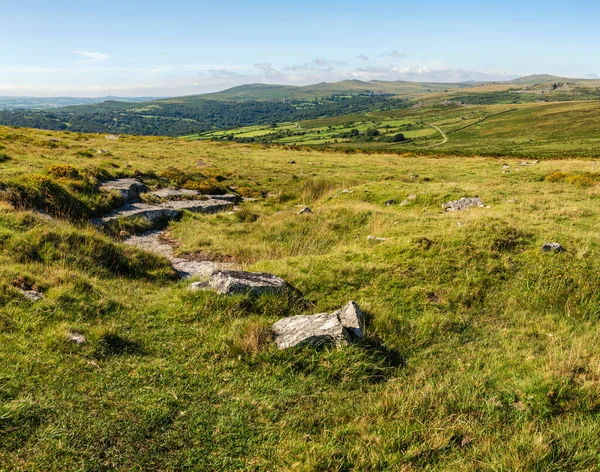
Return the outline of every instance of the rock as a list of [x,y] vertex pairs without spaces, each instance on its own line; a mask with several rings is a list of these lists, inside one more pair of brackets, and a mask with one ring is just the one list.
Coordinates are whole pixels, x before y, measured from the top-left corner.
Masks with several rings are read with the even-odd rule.
[[407,195],[407,200],[412,200],[416,199],[416,194],[412,194],[408,196]]
[[181,215],[184,210],[196,213],[211,214],[227,210],[232,208],[233,204],[225,200],[199,200],[169,201],[158,204],[133,203],[127,204],[105,217],[93,219],[91,222],[96,225],[106,225],[118,219],[145,218],[154,223],[158,223],[165,220],[176,218]]
[[21,290],[22,293],[25,298],[31,301],[36,302],[42,300],[44,297],[41,293],[34,290]]
[[302,215],[303,214],[309,214],[313,213],[311,209],[309,207],[305,207],[299,211],[298,214]]
[[291,164],[296,164],[296,161],[294,160],[292,160],[287,163]]
[[288,288],[288,284],[282,279],[272,274],[264,273],[256,273],[240,271],[222,270],[218,270],[211,274],[208,281],[208,287],[220,294],[227,295],[249,293],[254,295],[258,295],[266,293],[275,293],[283,291]]
[[406,200],[404,200],[398,205],[402,206],[405,206],[410,204],[410,201],[409,201],[405,199]]
[[530,165],[529,162],[523,161],[524,162],[520,162],[519,165],[520,166],[526,166]]
[[83,334],[76,331],[70,331],[68,335],[68,339],[72,342],[78,345],[84,344],[86,343],[86,339],[84,335]]
[[222,195],[205,195],[207,198],[215,200],[222,200],[227,201],[232,203],[236,203],[242,199],[238,196],[234,194],[224,194]]
[[160,189],[149,193],[159,198],[166,199],[173,199],[183,197],[194,196],[198,196],[199,192],[196,190],[181,189],[167,188],[163,188],[165,189]]
[[385,202],[384,203],[385,206],[389,206],[393,205],[394,201],[392,200],[388,200]]
[[210,290],[210,287],[206,281],[202,281],[204,282],[192,282],[188,288],[189,291]]
[[310,344],[316,346],[331,343],[336,345],[349,344],[350,340],[349,334],[341,323],[338,317],[335,314],[324,313],[309,316],[301,315],[282,319],[275,323],[272,328],[275,336],[275,342],[280,350],[300,345]]
[[344,345],[350,344],[355,339],[360,339],[364,338],[363,325],[363,318],[359,308],[354,302],[350,302],[342,309],[332,313],[323,313],[312,315],[302,315],[281,319],[272,326],[275,342],[280,350],[306,344],[317,346],[325,344]]
[[341,191],[342,194],[346,194],[353,193],[354,191],[349,189],[345,189]]
[[446,211],[458,211],[467,209],[473,207],[484,207],[485,205],[479,197],[462,197],[461,199],[444,203],[441,207]]
[[355,337],[361,339],[364,337],[363,319],[363,315],[357,304],[353,301],[351,301],[343,308],[337,312],[335,312],[344,328],[348,331]]
[[545,242],[542,247],[542,251],[547,252],[565,252],[565,250],[561,244],[554,242]]
[[115,141],[119,139],[118,136],[114,135],[108,135],[104,138],[107,140]]
[[110,153],[110,151],[102,149],[98,149],[97,154],[106,154]]
[[105,182],[100,185],[100,191],[115,191],[120,193],[123,199],[127,202],[138,201],[140,194],[147,191],[147,187],[142,182],[137,179],[131,178],[125,178]]
[[368,240],[375,241],[386,241],[386,238],[378,237],[376,237],[372,235],[368,235],[367,238]]

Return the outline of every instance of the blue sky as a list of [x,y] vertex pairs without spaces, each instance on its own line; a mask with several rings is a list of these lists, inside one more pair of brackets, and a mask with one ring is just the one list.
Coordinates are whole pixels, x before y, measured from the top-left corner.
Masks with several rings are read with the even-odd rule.
[[319,1],[307,0],[291,2],[265,0],[208,2],[202,1],[134,1],[0,0],[0,95],[75,96],[173,96],[213,91],[249,82],[303,84],[344,79],[446,81],[477,80],[497,80],[536,73],[547,73],[575,77],[600,74],[600,55],[597,49],[600,38],[600,2],[569,1],[460,1]]

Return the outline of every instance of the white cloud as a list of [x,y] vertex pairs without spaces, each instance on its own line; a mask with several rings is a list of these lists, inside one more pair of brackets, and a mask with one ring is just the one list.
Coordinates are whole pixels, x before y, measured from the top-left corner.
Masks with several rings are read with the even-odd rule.
[[258,64],[254,64],[254,67],[265,74],[270,75],[278,74],[279,72],[269,63],[256,63]]
[[86,51],[76,50],[72,50],[71,52],[80,56],[86,58],[78,62],[78,63],[82,64],[93,63],[97,63],[107,61],[111,56],[107,54],[103,53]]
[[394,50],[392,51],[384,54],[380,57],[391,57],[397,59],[405,58],[409,55],[408,54],[399,52],[398,50]]

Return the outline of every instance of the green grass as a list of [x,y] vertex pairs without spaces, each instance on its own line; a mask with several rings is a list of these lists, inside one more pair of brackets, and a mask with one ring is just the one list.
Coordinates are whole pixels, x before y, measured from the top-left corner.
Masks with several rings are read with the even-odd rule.
[[[188,215],[170,226],[169,235],[179,242],[179,252],[237,261],[247,269],[273,272],[289,281],[298,291],[286,296],[224,297],[208,292],[189,293],[186,282],[175,280],[167,261],[126,247],[76,218],[50,221],[26,209],[3,203],[0,215],[0,470],[465,470],[596,470],[599,459],[600,350],[598,346],[600,263],[598,166],[595,160],[543,160],[538,165],[520,167],[515,159],[407,156],[281,149],[242,144],[129,137],[107,142],[103,136],[67,134],[0,128],[0,142],[11,159],[0,163],[0,182],[17,182],[31,174],[45,175],[83,206],[100,198],[93,189],[61,180],[73,170],[49,171],[51,165],[72,165],[80,176],[139,174],[149,185],[221,177],[219,184],[271,196],[243,204],[240,215]],[[265,328],[283,316],[334,310],[353,299],[367,312],[366,341],[350,347],[277,351]],[[489,207],[442,214],[443,201],[478,194]],[[43,292],[46,298],[35,305],[24,299],[16,288],[25,284]],[[560,254],[540,252],[543,241],[559,241],[568,251]],[[67,340],[71,330],[83,333],[88,342],[78,347]],[[81,157],[80,150],[108,149],[112,156]],[[302,205],[310,205],[314,214],[297,215]],[[366,239],[370,235],[387,238],[382,243]],[[417,195],[408,205],[398,205],[411,194]],[[501,173],[505,161],[512,172]]]
[[[596,124],[599,118],[600,108],[597,101],[593,101],[464,106],[439,106],[429,105],[422,108],[413,108],[300,122],[296,127],[285,124],[275,130],[264,127],[249,127],[204,134],[195,138],[219,140],[229,136],[235,139],[254,137],[257,142],[302,145],[358,150],[408,152],[420,155],[455,155],[510,156],[526,158],[599,157],[600,130]],[[382,135],[368,142],[362,137],[352,139],[342,135],[355,129],[363,133],[369,128],[377,128]],[[448,136],[448,142],[441,146],[433,146],[441,141],[440,135],[427,124],[439,126]],[[385,142],[385,138],[401,132],[409,141],[400,143]]]

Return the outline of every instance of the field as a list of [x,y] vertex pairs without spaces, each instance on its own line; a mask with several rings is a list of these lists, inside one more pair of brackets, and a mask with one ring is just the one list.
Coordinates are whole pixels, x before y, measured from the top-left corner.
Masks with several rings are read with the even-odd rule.
[[[520,107],[490,106],[472,111],[464,108],[371,114],[362,120],[407,130],[406,155],[272,147],[182,139],[122,136],[112,141],[102,136],[0,127],[0,285],[0,471],[107,470],[437,470],[460,471],[535,470],[597,470],[600,459],[600,321],[599,317],[600,251],[600,167],[595,159],[546,159],[520,166],[522,159],[445,155],[450,152],[505,153],[542,156],[595,155],[595,106],[591,102]],[[234,214],[186,215],[167,229],[180,253],[238,262],[244,269],[276,273],[295,287],[297,292],[255,298],[188,291],[189,282],[178,280],[166,260],[131,248],[86,223],[87,218],[114,206],[116,202],[97,193],[96,180],[135,174],[151,186],[169,186],[171,179],[193,177],[258,199],[242,203]],[[335,310],[353,299],[367,312],[366,339],[352,346],[277,350],[267,335],[269,326],[282,317]],[[486,207],[444,214],[441,204],[465,196],[480,196]],[[416,157],[416,142],[428,147],[443,140],[427,123],[443,128],[449,141]],[[46,298],[33,304],[20,294],[19,287],[36,287]],[[341,121],[299,123],[305,129],[348,127]],[[543,253],[540,248],[545,241],[562,243],[566,253]],[[67,339],[72,330],[83,334],[88,342],[78,346]],[[312,215],[297,215],[303,205],[312,207]],[[353,118],[357,127],[370,126]]]
[[[460,105],[456,102],[450,102],[445,106],[436,105],[313,120],[278,124],[277,128],[266,126],[252,126],[228,130],[209,132],[186,138],[218,140],[233,139],[237,141],[252,140],[258,142],[335,148],[402,152],[424,154],[503,156],[507,155],[526,158],[578,157],[598,157],[600,153],[600,102],[594,101],[480,105]],[[393,137],[401,133],[406,140],[393,143]],[[376,136],[368,137],[369,130],[377,130]],[[447,142],[440,132],[436,126],[447,135]]]

